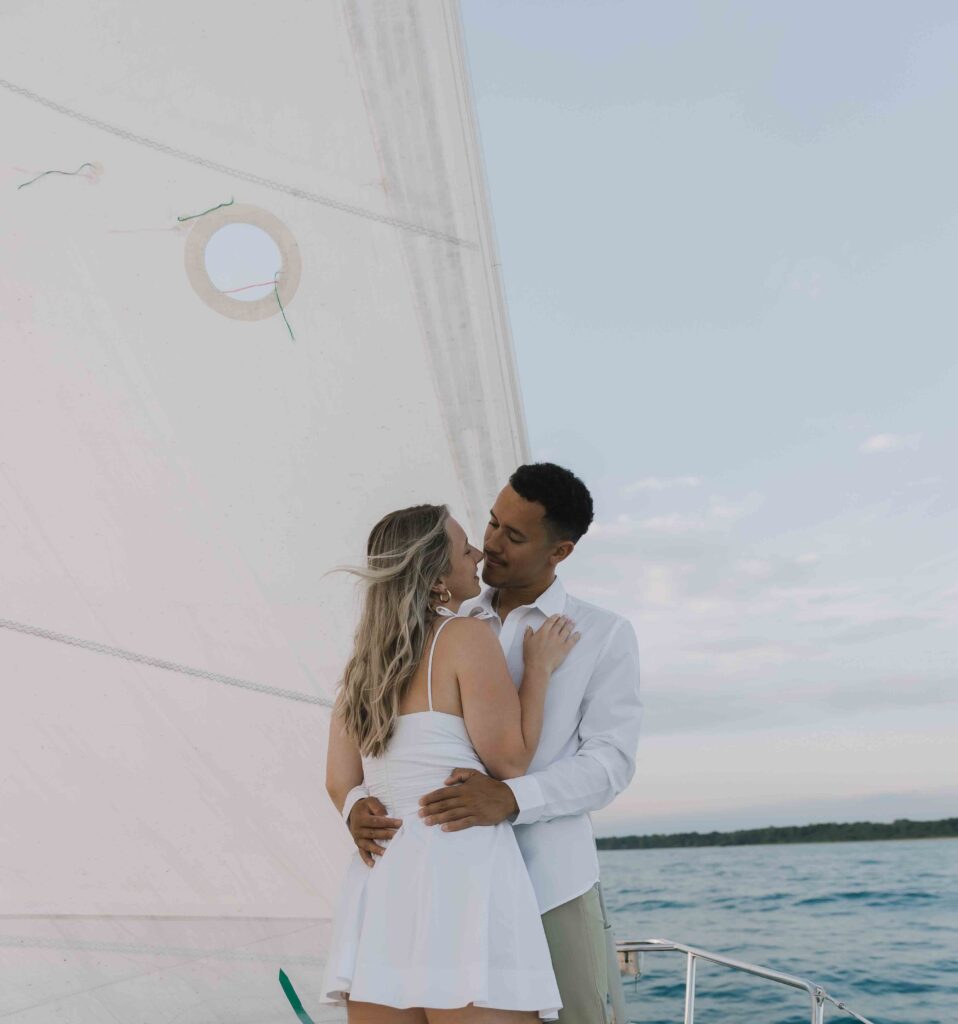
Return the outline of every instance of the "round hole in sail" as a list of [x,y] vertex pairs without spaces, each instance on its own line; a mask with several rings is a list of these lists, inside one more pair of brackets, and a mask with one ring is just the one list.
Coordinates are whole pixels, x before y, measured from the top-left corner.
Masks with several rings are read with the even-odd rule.
[[298,245],[287,227],[271,213],[258,207],[242,204],[219,208],[193,221],[186,241],[185,264],[188,277],[194,289],[206,303],[218,312],[235,319],[257,320],[282,313],[275,297],[277,290],[284,308],[290,303],[298,287],[301,275],[301,263]]
[[274,292],[273,279],[282,271],[282,258],[279,248],[270,235],[257,226],[246,223],[231,223],[217,229],[207,242],[204,254],[205,268],[210,279],[218,290],[241,301],[254,301]]

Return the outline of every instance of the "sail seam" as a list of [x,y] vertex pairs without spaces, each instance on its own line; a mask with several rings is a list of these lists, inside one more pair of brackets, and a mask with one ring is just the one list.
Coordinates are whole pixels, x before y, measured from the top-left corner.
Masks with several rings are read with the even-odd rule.
[[222,164],[118,127],[67,107],[6,80],[0,78],[0,87],[46,107],[60,114],[71,117],[98,129],[166,154],[233,177],[343,212],[453,244],[468,249],[479,250],[478,244],[451,234],[353,205],[294,186]]
[[315,704],[329,708],[333,708],[333,701],[328,698],[277,687],[188,666],[92,641],[5,619],[0,618],[0,627],[131,661],[174,672],[286,699]]

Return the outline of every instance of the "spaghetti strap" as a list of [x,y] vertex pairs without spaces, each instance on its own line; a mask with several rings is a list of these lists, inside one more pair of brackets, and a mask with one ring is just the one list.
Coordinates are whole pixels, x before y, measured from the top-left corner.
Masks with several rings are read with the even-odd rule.
[[427,670],[427,684],[428,706],[429,711],[433,712],[432,687],[432,668],[433,658],[438,637],[442,630],[455,616],[449,616],[440,624],[435,633],[429,655]]

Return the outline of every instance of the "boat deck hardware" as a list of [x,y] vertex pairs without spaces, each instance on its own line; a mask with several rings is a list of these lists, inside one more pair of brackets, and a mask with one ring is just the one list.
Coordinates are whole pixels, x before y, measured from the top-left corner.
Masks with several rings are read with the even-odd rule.
[[826,1003],[833,1005],[862,1024],[873,1024],[868,1019],[859,1015],[827,993],[824,988],[806,979],[669,940],[653,938],[618,942],[617,947],[620,969],[623,974],[637,978],[642,975],[644,954],[655,952],[676,952],[686,955],[686,975],[684,1024],[694,1024],[694,1012],[696,988],[696,965],[700,960],[737,970],[779,984],[805,991],[810,999],[811,1009],[810,1024],[824,1024]]

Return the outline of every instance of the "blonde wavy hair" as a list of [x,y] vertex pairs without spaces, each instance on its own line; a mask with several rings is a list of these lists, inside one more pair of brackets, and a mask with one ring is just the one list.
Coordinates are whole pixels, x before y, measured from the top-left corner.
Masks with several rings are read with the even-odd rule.
[[355,741],[363,756],[382,756],[394,730],[402,697],[422,659],[430,630],[436,616],[430,592],[440,577],[450,571],[450,549],[446,528],[450,513],[446,506],[424,504],[388,513],[373,527],[367,542],[367,567],[345,566],[339,569],[360,577],[365,583],[363,606],[355,636],[353,652],[345,668],[336,700],[335,713],[340,715],[346,734]]

